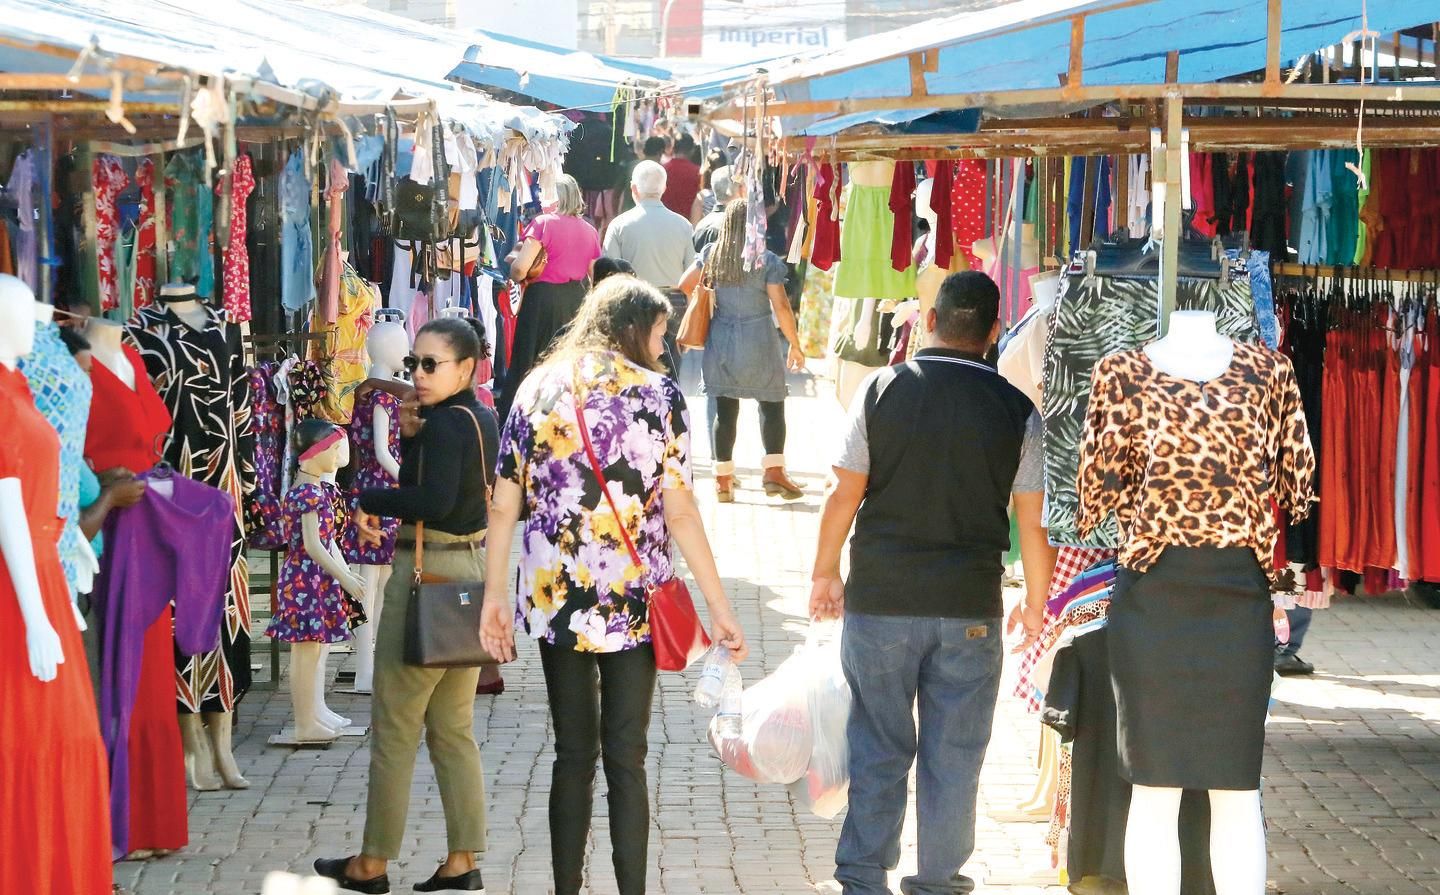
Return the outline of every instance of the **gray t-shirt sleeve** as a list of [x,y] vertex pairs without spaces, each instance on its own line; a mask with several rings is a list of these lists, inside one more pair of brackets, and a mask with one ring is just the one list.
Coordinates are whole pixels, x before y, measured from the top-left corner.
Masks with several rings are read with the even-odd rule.
[[1038,411],[1032,411],[1027,420],[1021,451],[1020,461],[1012,489],[1012,493],[1031,493],[1044,491],[1043,420]]
[[857,473],[868,475],[870,471],[870,454],[865,413],[865,397],[870,390],[862,385],[853,398],[846,422],[842,445],[838,454],[832,465]]
[[766,285],[781,285],[786,283],[790,271],[785,261],[773,253],[766,251],[765,262],[765,279]]

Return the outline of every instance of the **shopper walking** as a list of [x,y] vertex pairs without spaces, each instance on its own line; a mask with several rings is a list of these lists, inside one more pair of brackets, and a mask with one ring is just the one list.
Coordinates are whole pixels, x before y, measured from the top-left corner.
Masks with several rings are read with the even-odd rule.
[[[1002,556],[1008,545],[1007,504],[1023,453],[1040,450],[1039,430],[1028,422],[1034,405],[982,358],[998,336],[999,289],[983,273],[962,271],[946,277],[927,316],[928,345],[912,362],[879,370],[867,379],[854,400],[844,445],[834,465],[835,482],[823,510],[810,607],[817,619],[845,615],[841,665],[855,697],[847,730],[850,758],[849,810],[836,853],[836,877],[846,895],[888,895],[887,872],[896,868],[907,799],[907,774],[917,759],[918,873],[902,882],[903,893],[964,893],[974,884],[959,872],[974,850],[977,783],[992,724],[1001,670]],[[840,578],[841,549],[853,522],[850,578]]]
[[[691,488],[690,433],[684,397],[675,382],[658,371],[669,305],[655,289],[632,277],[616,274],[594,289],[572,328],[522,386],[504,430],[490,529],[482,637],[492,655],[513,657],[515,622],[538,641],[554,728],[555,755],[548,812],[556,895],[575,895],[582,889],[584,856],[591,823],[595,764],[602,757],[607,782],[612,856],[620,895],[645,894],[650,801],[644,764],[656,676],[645,584],[663,582],[673,574],[670,541],[677,543],[709,609],[711,637],[743,660],[748,650],[721,583]],[[508,560],[516,526],[523,518],[518,597],[508,594]],[[643,560],[643,569],[632,563],[627,537]],[[604,477],[599,481],[589,457],[592,448]]]
[[482,348],[478,325],[471,321],[445,317],[423,325],[405,365],[414,377],[416,400],[402,410],[402,458],[398,489],[362,491],[356,521],[365,540],[379,543],[378,515],[402,520],[375,646],[369,789],[362,852],[356,857],[316,860],[314,869],[350,892],[389,893],[387,862],[399,856],[404,837],[415,761],[423,728],[439,786],[448,837],[448,857],[430,879],[414,886],[416,891],[483,891],[482,877],[474,856],[486,848],[485,798],[481,759],[471,726],[479,668],[424,668],[404,662],[404,642],[415,564],[415,522],[424,521],[425,573],[456,580],[480,580],[484,574],[483,539],[487,525],[487,470],[493,469],[498,451],[498,426],[493,412],[476,402],[473,379]]
[[692,243],[697,253],[701,251],[708,245],[718,240],[724,226],[726,208],[739,193],[733,181],[730,167],[723,167],[714,171],[710,176],[710,190],[714,200],[712,209],[696,223],[692,239]]
[[696,263],[681,281],[681,289],[688,293],[702,283],[714,289],[714,310],[702,359],[702,391],[714,402],[716,411],[712,431],[717,492],[721,503],[734,500],[735,465],[733,457],[741,399],[758,401],[763,448],[763,484],[766,494],[797,500],[804,492],[786,473],[784,452],[786,439],[785,400],[787,394],[786,369],[802,370],[805,358],[799,348],[796,321],[784,287],[789,270],[781,259],[767,250],[753,269],[747,269],[742,256],[746,239],[746,201],[734,200],[725,209],[724,225],[717,242],[705,247]]
[[646,160],[638,163],[632,172],[631,191],[636,200],[636,207],[618,216],[611,224],[605,235],[603,254],[630,262],[638,277],[665,293],[673,308],[665,343],[666,348],[665,367],[672,377],[678,377],[678,349],[674,341],[687,299],[677,286],[694,260],[693,231],[688,219],[666,208],[661,201],[667,182],[666,170],[657,163]]
[[583,216],[585,205],[582,192],[575,179],[568,174],[556,178],[557,203],[553,212],[539,215],[527,227],[511,267],[512,279],[523,282],[544,252],[543,271],[526,286],[516,321],[516,329],[504,382],[496,403],[502,422],[508,414],[516,390],[538,358],[547,350],[555,336],[574,318],[588,290],[594,263],[601,256],[600,235]]

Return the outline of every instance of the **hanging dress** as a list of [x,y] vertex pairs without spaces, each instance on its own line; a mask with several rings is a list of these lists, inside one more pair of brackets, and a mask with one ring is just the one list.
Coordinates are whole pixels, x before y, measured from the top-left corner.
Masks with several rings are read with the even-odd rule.
[[318,518],[320,543],[327,546],[336,541],[337,528],[331,492],[319,484],[303,483],[292,487],[286,495],[283,504],[287,541],[286,554],[276,582],[276,611],[265,633],[273,639],[290,643],[307,642],[335,643],[349,640],[345,595],[341,584],[308,554],[304,541],[303,516],[313,512]]
[[61,568],[57,546],[60,534],[56,500],[59,489],[60,440],[35,407],[23,376],[0,365],[0,419],[5,420],[5,437],[0,440],[0,479],[20,479],[43,609],[58,637],[64,658],[53,681],[41,682],[32,673],[26,645],[26,629],[4,554],[0,555],[0,691],[0,837],[7,858],[0,861],[0,892],[110,895],[112,883],[110,828],[107,806],[107,765],[82,639],[74,618],[68,586]]
[[254,484],[249,385],[241,360],[237,332],[220,312],[207,308],[204,329],[192,329],[163,303],[138,312],[126,328],[126,336],[137,349],[149,378],[174,419],[164,457],[179,473],[229,493],[235,502],[230,571],[220,649],[209,653],[176,659],[179,709],[183,712],[230,712],[249,687],[251,681],[249,575],[244,550],[243,505]]

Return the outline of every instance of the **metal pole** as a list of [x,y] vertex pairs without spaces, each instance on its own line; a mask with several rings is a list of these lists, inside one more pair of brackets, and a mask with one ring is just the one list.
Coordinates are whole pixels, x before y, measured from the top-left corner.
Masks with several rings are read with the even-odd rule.
[[663,0],[659,35],[658,40],[657,56],[665,58],[668,54],[668,34],[669,22],[674,0]]
[[1179,90],[1172,90],[1165,98],[1166,122],[1164,156],[1165,163],[1164,180],[1166,184],[1162,254],[1160,277],[1160,312],[1159,331],[1162,336],[1167,331],[1170,314],[1175,310],[1177,301],[1178,260],[1181,237],[1182,183],[1182,166],[1185,162],[1182,151],[1182,120],[1183,98]]

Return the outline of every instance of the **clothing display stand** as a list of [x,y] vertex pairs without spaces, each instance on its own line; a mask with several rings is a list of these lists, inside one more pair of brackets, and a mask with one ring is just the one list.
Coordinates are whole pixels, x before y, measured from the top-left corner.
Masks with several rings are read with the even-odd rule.
[[[336,741],[322,741],[300,740],[296,738],[294,727],[284,727],[279,733],[271,735],[267,740],[267,745],[312,749],[328,749]],[[368,734],[369,730],[368,726],[351,725],[339,733],[339,737],[362,737]]]

